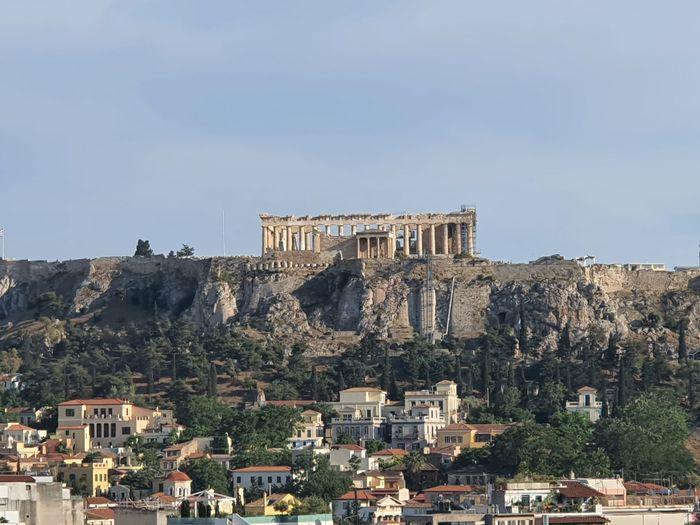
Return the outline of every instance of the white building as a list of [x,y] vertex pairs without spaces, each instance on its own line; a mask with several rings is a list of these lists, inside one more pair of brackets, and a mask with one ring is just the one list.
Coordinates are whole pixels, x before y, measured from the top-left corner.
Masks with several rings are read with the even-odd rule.
[[239,489],[249,490],[260,489],[269,492],[282,487],[293,480],[290,466],[251,466],[233,470],[232,475],[234,492],[238,493]]
[[543,482],[507,482],[498,486],[493,490],[491,498],[492,504],[498,507],[498,512],[503,513],[517,513],[539,507],[542,502],[552,493],[552,488],[549,483]]
[[347,435],[357,441],[363,441],[367,439],[384,439],[386,420],[382,415],[383,409],[387,402],[386,392],[374,387],[355,387],[340,391],[340,398],[339,402],[331,404],[339,415],[331,420],[330,427],[332,439],[336,440],[343,435]]
[[21,523],[27,525],[41,525],[45,523],[53,525],[71,525],[84,522],[83,499],[79,497],[71,497],[69,488],[64,488],[62,483],[53,481],[49,478],[15,475],[0,475],[0,501],[4,503],[0,508],[0,517],[4,518],[10,523]]
[[570,401],[566,403],[566,410],[570,412],[577,413],[584,415],[590,422],[594,423],[600,419],[602,410],[602,402],[597,400],[597,390],[591,387],[583,386],[577,390],[578,396],[578,401]]
[[455,382],[447,380],[439,382],[432,386],[430,390],[409,391],[405,392],[404,409],[407,412],[414,407],[425,405],[439,407],[441,415],[447,423],[456,423],[459,418],[459,409],[461,401],[457,394],[457,386]]
[[434,445],[437,440],[437,431],[446,425],[445,421],[438,406],[424,405],[415,405],[404,414],[397,414],[390,419],[391,433],[391,447],[407,450],[419,450]]
[[301,415],[302,419],[295,430],[295,434],[288,439],[288,447],[293,449],[312,448],[319,448],[323,446],[324,430],[324,426],[321,413],[313,410],[304,410]]

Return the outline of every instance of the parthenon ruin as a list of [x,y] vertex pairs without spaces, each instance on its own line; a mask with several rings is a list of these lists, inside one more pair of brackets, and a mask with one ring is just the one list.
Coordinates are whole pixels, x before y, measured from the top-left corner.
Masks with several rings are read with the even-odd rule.
[[475,255],[476,209],[463,207],[461,211],[445,213],[405,214],[400,215],[384,214],[321,215],[317,216],[275,216],[261,213],[262,229],[262,255],[285,252],[341,252],[344,257],[369,258],[394,258],[397,252],[405,256],[444,255]]

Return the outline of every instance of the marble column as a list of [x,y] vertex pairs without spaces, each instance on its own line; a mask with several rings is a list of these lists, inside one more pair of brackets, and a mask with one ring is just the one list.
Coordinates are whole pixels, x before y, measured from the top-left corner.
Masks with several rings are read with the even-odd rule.
[[435,225],[431,223],[429,231],[429,254],[431,255],[435,255],[436,251]]
[[404,223],[403,228],[403,240],[404,238],[403,252],[406,256],[410,255],[410,232],[409,225]]
[[421,223],[416,226],[417,230],[417,254],[420,256],[424,255],[423,254],[423,242],[422,227]]
[[472,257],[475,255],[474,248],[474,227],[473,223],[468,223],[467,228],[467,254]]
[[307,251],[309,251],[313,250],[312,237],[312,231],[311,233],[310,231],[305,233],[305,246]]
[[327,225],[326,227],[325,225],[325,234],[328,238],[331,234],[331,227]]
[[266,226],[262,226],[261,235],[262,233],[261,243],[262,249],[262,253],[263,257],[266,253],[267,247],[267,230]]
[[343,237],[344,235],[344,225],[338,225],[338,235],[339,237]]
[[278,251],[280,247],[280,228],[274,225],[273,230],[273,239],[274,245],[273,247],[274,251]]
[[352,226],[351,224],[351,235],[354,236],[356,235],[357,231],[357,226],[353,224]]
[[306,247],[305,242],[305,230],[304,226],[300,226],[298,230],[299,241],[298,242],[298,249],[301,251],[305,251]]
[[293,234],[292,230],[290,226],[285,227],[286,233],[286,240],[285,251],[292,251],[293,249]]
[[441,226],[442,230],[442,253],[446,255],[449,254],[449,245],[448,224],[446,223]]
[[456,245],[455,250],[455,254],[461,254],[462,252],[462,224],[460,223],[456,223],[455,226],[455,241]]

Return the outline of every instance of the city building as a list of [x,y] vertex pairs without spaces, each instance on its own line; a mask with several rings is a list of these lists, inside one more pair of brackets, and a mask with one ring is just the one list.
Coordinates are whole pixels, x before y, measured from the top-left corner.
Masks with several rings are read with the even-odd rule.
[[454,423],[445,426],[437,430],[437,448],[457,447],[462,448],[479,448],[487,445],[497,436],[503,433],[513,426],[513,424],[485,424],[463,423]]
[[386,419],[382,416],[383,408],[387,402],[386,392],[380,389],[372,387],[356,387],[339,391],[339,401],[330,405],[336,410],[338,416],[331,419],[330,428],[330,436],[335,442],[342,436],[348,436],[357,441],[363,441],[369,439],[384,440],[386,430]]
[[258,489],[269,492],[282,487],[293,480],[290,466],[252,466],[232,470],[232,477],[234,490],[237,494],[239,489],[251,490]]
[[293,508],[301,503],[299,499],[292,494],[286,493],[274,493],[268,495],[266,491],[260,499],[245,504],[245,512],[246,516],[264,516],[287,515],[291,512]]
[[428,390],[406,391],[404,395],[404,408],[406,412],[417,406],[427,405],[430,406],[437,406],[440,410],[440,414],[444,419],[446,423],[456,423],[459,418],[459,410],[461,401],[457,393],[457,385],[454,381],[444,380],[435,384]]
[[407,450],[419,450],[434,445],[437,439],[437,431],[445,425],[445,420],[441,415],[439,406],[423,405],[414,405],[404,413],[392,416],[389,421],[391,432],[391,447]]
[[306,409],[301,414],[302,421],[297,426],[294,435],[288,438],[288,446],[293,449],[310,448],[318,448],[323,445],[324,431],[324,425],[321,413],[310,409]]
[[178,499],[188,497],[191,493],[191,488],[192,480],[186,473],[178,470],[169,472],[163,479],[155,479],[153,482],[154,488],[154,492],[160,492],[166,495],[178,498]]
[[110,448],[123,447],[128,439],[134,435],[141,435],[149,431],[152,437],[154,429],[161,429],[165,436],[169,435],[169,430],[163,428],[175,423],[172,410],[150,409],[139,407],[128,401],[117,399],[94,398],[96,399],[79,399],[63,402],[58,405],[58,427],[70,427],[88,425],[92,446]]
[[68,488],[48,477],[17,475],[0,475],[0,500],[3,504],[0,508],[0,517],[11,523],[21,523],[25,525],[71,525],[84,523],[83,499],[78,497],[72,497]]
[[590,422],[594,423],[600,419],[602,411],[602,402],[597,400],[597,389],[587,386],[583,386],[577,390],[579,400],[567,402],[565,407],[568,412],[576,413],[584,415]]
[[105,459],[98,459],[96,458],[92,461],[87,461],[76,463],[65,461],[58,466],[58,479],[82,494],[93,496],[107,494],[110,486],[108,474],[111,467],[112,469],[112,462]]

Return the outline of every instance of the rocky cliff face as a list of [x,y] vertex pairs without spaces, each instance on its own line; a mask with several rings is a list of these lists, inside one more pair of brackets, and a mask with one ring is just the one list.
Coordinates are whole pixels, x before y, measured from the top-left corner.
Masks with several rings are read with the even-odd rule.
[[[419,329],[426,314],[423,307],[427,268],[425,260],[308,262],[274,261],[243,257],[188,259],[148,258],[110,258],[56,262],[0,261],[0,325],[20,327],[41,314],[51,291],[60,300],[60,316],[115,325],[146,320],[155,316],[188,317],[203,328],[231,322],[284,339],[306,339],[318,353],[331,353],[371,332],[392,340],[406,339]],[[552,261],[539,264],[507,264],[435,258],[432,270],[435,295],[435,329],[459,339],[477,338],[491,324],[505,324],[518,328],[523,321],[542,351],[554,347],[562,329],[568,325],[574,342],[595,328],[606,335],[637,336],[672,356],[678,343],[675,327],[680,319],[687,319],[689,349],[700,347],[700,271],[668,272],[632,271],[605,265],[583,268],[572,262]]]

